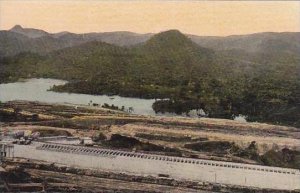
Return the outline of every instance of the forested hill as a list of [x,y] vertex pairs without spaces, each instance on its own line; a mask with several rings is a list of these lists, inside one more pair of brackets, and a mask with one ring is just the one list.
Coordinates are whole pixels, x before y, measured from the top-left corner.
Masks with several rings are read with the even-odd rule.
[[129,46],[138,44],[144,42],[150,38],[153,34],[140,34],[129,32],[124,31],[91,33],[77,34],[69,32],[51,33],[42,30],[31,28],[24,28],[20,25],[16,25],[16,26],[9,30],[0,30],[0,57],[7,56],[12,56],[18,54],[22,52],[31,52],[40,54],[44,55],[50,52],[64,48],[71,47],[94,41],[99,41],[108,43],[113,44],[119,46]]
[[153,35],[146,41],[130,47],[122,47],[97,41],[89,42],[41,55],[34,53],[23,53],[15,56],[2,58],[0,68],[0,81],[13,81],[19,78],[42,77],[60,78],[70,80],[69,84],[54,87],[52,90],[94,94],[104,94],[150,98],[168,98],[168,100],[158,101],[153,106],[156,112],[173,112],[181,114],[192,109],[203,109],[211,117],[230,118],[235,115],[243,114],[248,116],[248,120],[300,126],[300,58],[296,53],[277,50],[259,50],[255,53],[244,50],[220,50],[201,47],[185,35],[176,30],[172,30]]
[[[29,28],[24,28],[19,25],[17,25],[9,30],[0,30],[0,57],[7,56],[11,56],[23,52],[30,52],[42,54],[46,54],[53,51],[68,47],[72,47],[93,41],[99,41],[119,46],[126,46],[124,47],[135,46],[145,42],[155,35],[151,33],[145,34],[139,34],[125,31],[107,32],[98,32],[78,34],[68,32],[50,33],[39,29]],[[235,35],[222,37],[212,36],[201,36],[186,34],[192,41],[201,46],[218,51],[235,51],[251,53],[258,53],[267,51],[278,52],[286,52],[300,55],[300,32],[284,32],[280,33],[270,32],[264,32],[260,33],[245,35]]]
[[260,33],[245,35],[235,35],[224,37],[217,37],[201,36],[189,35],[190,38],[196,43],[202,46],[221,51],[222,50],[240,50],[252,53],[269,52],[283,52],[296,54],[300,54],[300,32],[283,32],[279,33],[271,32],[263,32],[265,33]]

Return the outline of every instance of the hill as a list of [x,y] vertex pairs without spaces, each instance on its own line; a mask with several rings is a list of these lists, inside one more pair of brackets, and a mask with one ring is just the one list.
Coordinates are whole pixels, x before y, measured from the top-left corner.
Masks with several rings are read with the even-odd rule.
[[[12,29],[0,31],[0,42],[5,42],[5,46],[0,46],[0,56],[11,56],[23,52],[33,52],[41,54],[46,54],[52,51],[63,48],[76,46],[85,43],[93,41],[99,41],[120,46],[134,46],[144,43],[156,34],[139,34],[131,32],[122,31],[116,32],[90,33],[78,34],[68,32],[50,33],[42,30],[30,28],[24,28],[20,25],[16,25]],[[286,53],[299,55],[300,51],[300,32],[284,32],[282,33],[266,32],[264,33],[260,33],[245,35],[235,35],[224,37],[185,35],[188,37],[199,46],[211,49],[215,51],[221,52],[239,57],[242,52],[242,56],[267,52],[278,53]],[[242,58],[249,60],[248,56]]]
[[166,97],[176,92],[172,87],[180,85],[181,86],[192,84],[193,80],[198,78],[200,73],[206,76],[211,73],[212,66],[208,68],[209,64],[213,64],[213,51],[200,47],[178,31],[172,30],[158,34],[149,39],[146,43],[130,48],[121,47],[101,42],[90,42],[77,46],[60,50],[52,53],[42,62],[38,71],[43,77],[53,77],[76,81],[69,84],[64,87],[59,87],[69,91],[76,92],[98,94],[117,94],[125,96],[135,96],[148,98],[161,97]]
[[[203,74],[208,72],[210,68],[206,68],[211,64],[213,64],[213,57],[214,53],[212,50],[201,47],[196,44],[183,34],[177,30],[171,30],[157,34],[152,37],[145,43],[135,47],[134,50],[139,55],[143,55],[142,61],[138,61],[143,69],[139,69],[144,72],[146,68],[149,75],[150,81],[147,82],[150,84],[157,84],[169,86],[189,84],[188,83],[194,79],[201,74],[196,75],[195,72]],[[145,75],[143,74],[140,76],[145,80]],[[154,78],[160,79],[156,81]]]
[[29,38],[29,37],[19,33],[8,31],[0,31],[0,57],[11,56],[24,52],[31,52],[41,54],[45,54],[55,50],[58,50],[62,48],[66,47],[67,42],[64,42],[58,39],[54,38],[50,36],[44,36],[33,38]]
[[37,38],[45,36],[47,36],[50,34],[45,31],[37,29],[29,28],[23,28],[22,26],[18,25],[15,26],[11,29],[9,30],[12,32],[18,33],[28,37],[31,38]]
[[[300,126],[299,118],[300,114],[300,58],[292,51],[278,49],[254,53],[243,50],[214,50],[202,47],[177,30],[170,30],[152,36],[149,40],[136,46],[122,47],[98,41],[90,41],[74,46],[54,51],[42,56],[34,53],[25,53],[10,57],[1,58],[0,73],[1,81],[13,81],[18,78],[41,77],[57,78],[69,80],[68,84],[61,86],[54,86],[52,90],[62,92],[72,92],[92,94],[99,94],[118,95],[130,97],[153,98],[166,99],[156,101],[153,107],[156,112],[174,112],[178,114],[186,113],[195,109],[203,109],[208,117],[231,118],[240,114],[247,115],[248,120]],[[35,41],[46,38],[51,39],[48,35],[38,38],[34,38]],[[68,36],[71,34],[65,33],[59,36]],[[26,39],[23,35],[18,34],[21,38]]]
[[188,35],[193,41],[202,46],[205,47],[220,51],[229,50],[238,50],[251,53],[272,52],[283,52],[287,53],[300,54],[300,32],[284,32],[280,33],[270,32],[263,33],[259,33],[246,35],[235,35],[224,37],[202,36]]
[[149,39],[152,34],[138,34],[130,32],[112,32],[96,33],[76,34],[68,32],[63,32],[51,34],[42,30],[30,28],[24,28],[19,25],[15,25],[12,29],[8,30],[4,30],[0,31],[0,57],[11,56],[24,52],[31,52],[45,55],[46,54],[52,51],[58,50],[63,48],[76,46],[85,43],[93,41],[99,41],[108,43],[120,46],[129,46],[138,44],[144,42]]

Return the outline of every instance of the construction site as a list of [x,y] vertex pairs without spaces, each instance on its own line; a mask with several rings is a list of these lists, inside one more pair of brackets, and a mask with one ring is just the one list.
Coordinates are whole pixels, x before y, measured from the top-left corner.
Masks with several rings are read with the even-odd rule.
[[222,119],[171,117],[155,117],[129,114],[124,112],[99,107],[83,106],[78,106],[67,104],[52,104],[33,102],[14,101],[0,104],[1,138],[0,145],[1,165],[0,169],[1,179],[1,192],[38,192],[42,191],[57,192],[183,192],[300,192],[299,152],[300,148],[300,132],[298,128],[257,123],[247,123]]

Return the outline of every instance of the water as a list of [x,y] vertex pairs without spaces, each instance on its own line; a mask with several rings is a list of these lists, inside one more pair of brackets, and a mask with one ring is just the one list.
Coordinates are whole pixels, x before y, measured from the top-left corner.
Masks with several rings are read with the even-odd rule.
[[59,93],[51,91],[47,91],[51,86],[56,85],[62,85],[66,83],[66,81],[54,79],[29,79],[23,82],[8,83],[6,84],[0,84],[0,101],[5,102],[15,100],[20,100],[35,101],[51,103],[69,103],[83,105],[87,105],[91,101],[102,105],[105,103],[112,105],[112,104],[121,108],[123,105],[127,109],[132,106],[134,110],[133,113],[135,114],[150,115],[156,115],[152,108],[152,104],[156,101],[153,99],[144,99],[134,98],[115,96],[99,95],[95,95],[68,93]]
[[[105,103],[112,105],[118,106],[120,109],[123,105],[126,111],[130,106],[135,111],[131,112],[135,114],[148,115],[171,116],[186,116],[185,114],[181,115],[176,115],[175,113],[155,114],[154,110],[152,109],[152,105],[155,101],[155,99],[145,99],[125,97],[116,96],[98,95],[79,94],[73,93],[60,93],[47,90],[54,85],[62,85],[68,82],[66,81],[55,79],[45,79],[43,78],[39,79],[33,78],[35,79],[29,79],[22,82],[9,83],[5,84],[0,84],[0,101],[5,102],[15,100],[19,100],[36,101],[50,103],[68,103],[82,105],[88,105],[90,101],[102,105]],[[192,110],[188,113],[190,117],[196,117],[200,114],[205,116],[205,112],[201,109],[199,110]],[[246,122],[246,116],[240,115],[236,117],[233,119],[240,122]]]

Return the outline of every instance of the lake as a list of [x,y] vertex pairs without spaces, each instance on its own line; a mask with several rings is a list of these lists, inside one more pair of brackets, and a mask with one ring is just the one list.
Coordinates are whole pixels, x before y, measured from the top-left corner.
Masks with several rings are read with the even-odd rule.
[[102,105],[105,103],[112,105],[113,104],[121,108],[123,105],[127,109],[132,106],[134,110],[133,114],[152,115],[156,115],[152,108],[152,104],[156,101],[153,99],[144,99],[124,97],[117,96],[97,95],[80,94],[70,93],[60,93],[47,90],[54,85],[64,85],[67,81],[60,80],[54,79],[29,79],[22,82],[9,83],[5,84],[0,84],[0,101],[5,102],[15,100],[20,100],[35,101],[51,103],[69,103],[81,105],[87,105],[91,101]]
[[[123,105],[127,110],[130,106],[135,111],[131,112],[135,114],[148,115],[156,115],[152,107],[152,105],[155,101],[155,99],[145,99],[125,97],[116,96],[98,95],[81,94],[71,93],[63,93],[48,91],[53,85],[62,85],[68,82],[67,81],[55,79],[48,79],[42,78],[38,79],[34,77],[33,79],[29,79],[22,82],[17,82],[4,84],[0,84],[0,101],[5,102],[15,100],[19,100],[36,101],[50,103],[68,103],[82,105],[88,105],[90,101],[102,105],[105,103],[112,105],[118,106],[120,109]],[[234,120],[242,122],[246,122],[246,116],[241,115],[234,118]],[[179,116],[173,113],[168,113],[164,114],[157,114],[157,115],[170,116]],[[194,109],[189,114],[193,114]],[[192,118],[196,116],[191,115]]]

